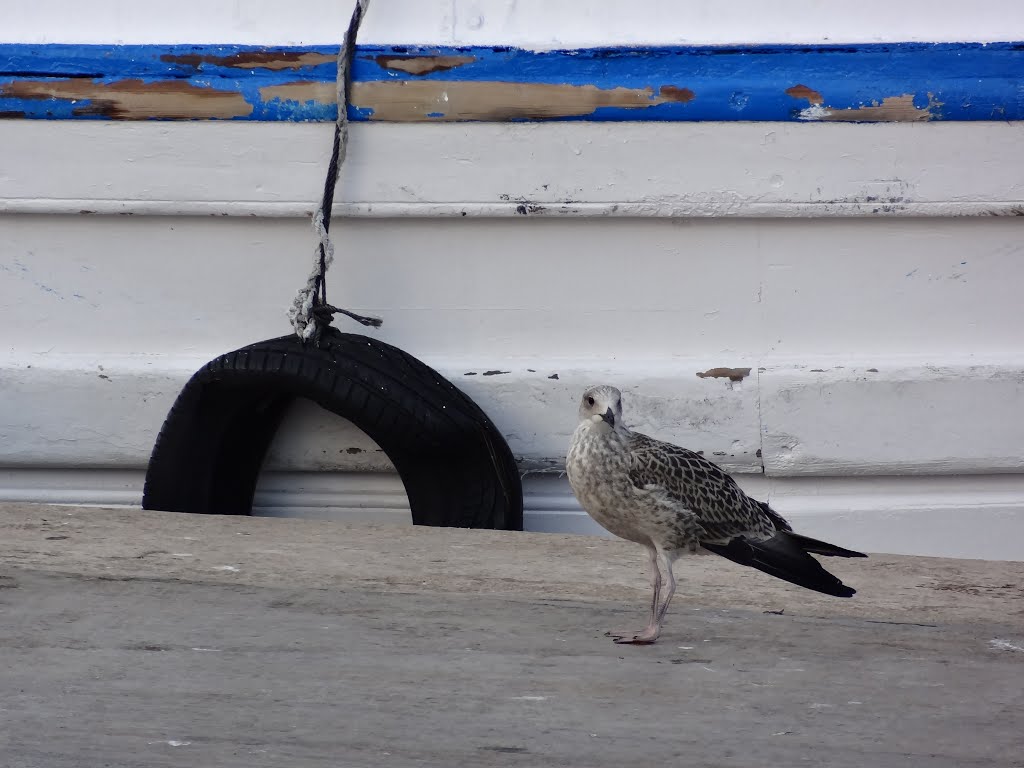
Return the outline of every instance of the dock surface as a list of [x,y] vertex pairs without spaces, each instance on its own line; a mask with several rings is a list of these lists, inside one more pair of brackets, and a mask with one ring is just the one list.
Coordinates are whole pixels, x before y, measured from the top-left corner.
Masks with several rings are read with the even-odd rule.
[[685,557],[675,565],[680,587],[658,645],[616,646],[602,633],[609,628],[644,625],[648,594],[645,554],[637,545],[594,537],[349,524],[293,519],[206,516],[114,509],[0,503],[0,764],[14,768],[178,766],[227,767],[391,766],[731,766],[1024,767],[1024,563],[872,555],[868,560],[826,562],[828,567],[860,592],[848,601],[807,592],[712,555]]

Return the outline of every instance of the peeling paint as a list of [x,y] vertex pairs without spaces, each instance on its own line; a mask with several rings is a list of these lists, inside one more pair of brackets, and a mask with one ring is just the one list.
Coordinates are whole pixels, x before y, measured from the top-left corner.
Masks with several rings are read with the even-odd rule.
[[525,201],[518,204],[515,210],[518,215],[523,215],[543,213],[546,211],[546,207],[537,203]]
[[164,62],[199,68],[204,64],[250,70],[255,69],[266,69],[274,71],[312,67],[336,62],[338,56],[319,52],[301,52],[282,50],[248,50],[225,56],[207,55],[191,53],[183,54],[164,54],[159,59]]
[[[686,90],[672,87],[666,95],[664,87],[657,95],[652,88],[602,88],[592,85],[429,80],[425,81],[378,81],[353,83],[352,99],[355,110],[365,110],[371,120],[393,122],[428,121],[484,121],[537,120],[591,116],[600,108],[642,109],[689,100],[681,94]],[[295,100],[314,98],[315,88],[311,87]],[[334,101],[333,85],[327,98]]]
[[577,201],[569,199],[561,201],[559,205],[546,205],[524,197],[514,197],[506,192],[498,195],[499,199],[505,202],[514,203],[514,212],[518,215],[557,214],[576,214],[580,212]]
[[[359,46],[353,66],[353,120],[421,121],[488,120],[698,120],[815,121],[1024,120],[1024,105],[1016,89],[1024,62],[1024,44],[1006,43],[903,43],[805,46],[789,45],[718,47],[701,46],[621,47],[542,51],[490,46]],[[334,120],[335,46],[141,45],[1,44],[0,117],[44,119],[234,119],[308,121]],[[215,98],[217,106],[199,99]]]
[[67,100],[74,105],[72,112],[77,115],[99,115],[113,119],[127,120],[162,119],[220,119],[249,116],[253,108],[240,93],[210,88],[203,88],[181,81],[160,81],[147,83],[139,79],[128,79],[106,84],[77,79],[61,80],[19,80],[0,87],[0,97],[11,97],[32,100]]
[[415,75],[422,75],[451,70],[476,61],[476,56],[395,56],[382,55],[373,57],[377,64],[386,70],[400,71]]
[[703,372],[695,373],[698,378],[726,378],[733,382],[740,382],[750,374],[752,369],[748,367],[746,368],[738,368],[716,367]]
[[839,122],[906,122],[927,121],[937,117],[937,109],[942,106],[942,102],[938,101],[929,93],[927,106],[919,108],[914,103],[914,94],[902,94],[904,95],[887,97],[878,102],[858,107],[839,109],[825,107],[818,103],[800,111],[800,119],[810,121]]

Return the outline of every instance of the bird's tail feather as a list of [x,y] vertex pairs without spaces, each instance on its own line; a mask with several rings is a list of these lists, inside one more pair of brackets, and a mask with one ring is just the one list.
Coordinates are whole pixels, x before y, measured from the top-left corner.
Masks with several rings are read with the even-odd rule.
[[838,578],[824,569],[803,547],[804,540],[825,548],[852,553],[844,556],[857,556],[861,554],[829,545],[779,530],[771,539],[763,541],[753,541],[742,538],[734,539],[725,545],[719,544],[702,543],[703,548],[740,564],[755,568],[778,578],[809,589],[837,597],[850,597],[855,594],[856,590],[843,584]]
[[788,536],[796,541],[797,544],[806,552],[827,556],[850,558],[868,557],[863,553],[846,549],[841,547],[792,532],[788,532]]

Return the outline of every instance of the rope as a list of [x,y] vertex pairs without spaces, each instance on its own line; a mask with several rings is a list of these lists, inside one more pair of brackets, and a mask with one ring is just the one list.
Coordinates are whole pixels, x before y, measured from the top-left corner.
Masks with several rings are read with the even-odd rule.
[[330,305],[327,301],[325,276],[334,259],[334,247],[329,235],[335,189],[340,169],[346,158],[348,141],[348,109],[351,93],[351,65],[356,46],[356,37],[370,0],[357,0],[337,60],[336,96],[337,108],[332,154],[327,173],[321,203],[313,217],[312,224],[319,241],[313,260],[313,268],[304,288],[298,292],[288,313],[292,325],[298,335],[305,341],[311,340],[318,345],[323,331],[332,322],[334,313],[344,314],[365,326],[381,327],[382,319],[359,315],[348,310]]

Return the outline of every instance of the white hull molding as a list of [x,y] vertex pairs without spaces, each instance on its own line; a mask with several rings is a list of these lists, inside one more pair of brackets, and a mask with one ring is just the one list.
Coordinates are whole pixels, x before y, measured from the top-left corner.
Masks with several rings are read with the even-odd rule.
[[[551,218],[775,218],[1024,216],[1024,179],[1007,160],[1024,141],[1024,123],[977,122],[854,124],[747,123],[580,123],[536,124],[353,125],[351,151],[339,185],[335,211],[341,217],[399,218],[474,217]],[[276,123],[123,123],[0,120],[0,135],[7,159],[0,181],[0,214],[274,217],[309,218],[315,209],[331,147],[329,125]]]
[[[1024,469],[1019,423],[1008,415],[1024,409],[1024,366],[892,367],[830,366],[829,370],[787,366],[719,368],[704,360],[681,360],[670,366],[638,359],[611,367],[570,360],[521,360],[503,370],[465,362],[459,365],[424,359],[481,404],[506,438],[524,472],[562,472],[566,448],[575,425],[578,395],[593,382],[606,382],[624,391],[625,420],[633,429],[690,447],[736,473],[765,473],[770,477],[1021,473]],[[170,370],[157,361],[107,357],[104,363],[75,368],[65,359],[1,367],[4,385],[0,425],[0,466],[21,468],[50,467],[145,468],[155,436],[179,390],[205,359]],[[270,450],[267,467],[272,470],[393,471],[386,457],[360,430],[309,402],[294,405]],[[735,382],[726,377],[732,373],[745,378]]]
[[[767,499],[805,535],[840,538],[845,546],[869,552],[995,560],[1024,560],[1020,521],[1024,511],[1024,480],[1015,475],[983,475],[964,477],[765,478],[757,475],[739,475],[740,485],[759,498]],[[406,525],[411,521],[403,486],[396,474],[349,472],[269,472],[260,479],[253,514]],[[16,470],[0,470],[0,501],[25,501],[52,504],[107,506],[139,506],[144,470],[54,469]],[[540,532],[608,535],[579,508],[564,477],[553,475],[527,475],[524,479],[524,528]],[[139,514],[160,514],[140,509]]]

